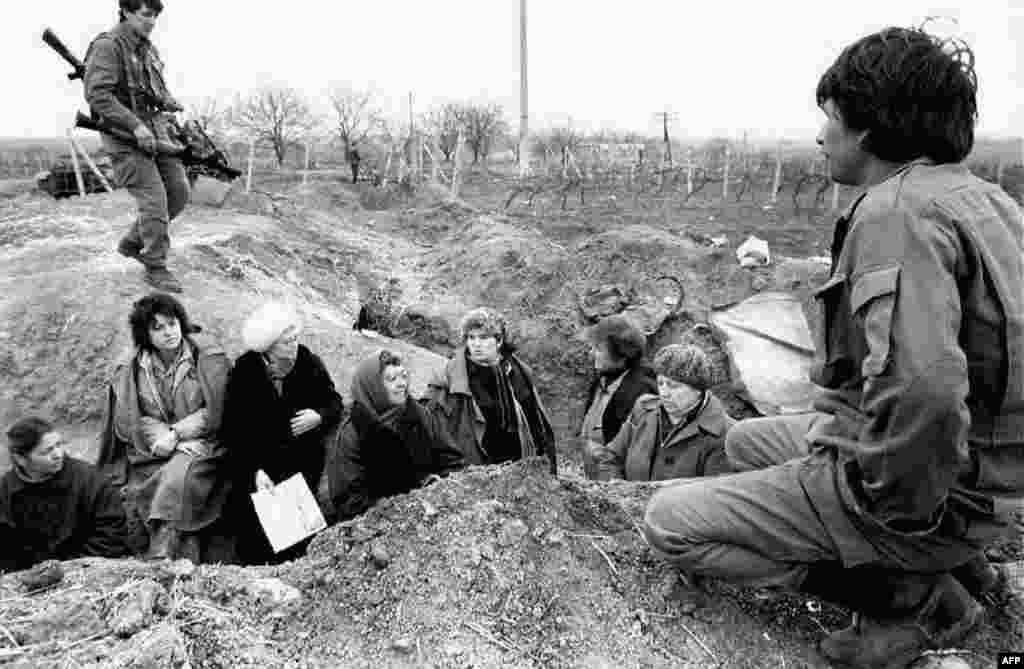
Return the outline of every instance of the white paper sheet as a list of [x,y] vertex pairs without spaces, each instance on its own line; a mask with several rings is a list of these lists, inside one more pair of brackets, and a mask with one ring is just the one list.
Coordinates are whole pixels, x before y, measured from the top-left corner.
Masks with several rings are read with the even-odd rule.
[[274,486],[272,491],[258,491],[251,494],[255,509],[265,533],[275,553],[279,552],[326,528],[325,519],[315,498],[301,474],[296,474]]

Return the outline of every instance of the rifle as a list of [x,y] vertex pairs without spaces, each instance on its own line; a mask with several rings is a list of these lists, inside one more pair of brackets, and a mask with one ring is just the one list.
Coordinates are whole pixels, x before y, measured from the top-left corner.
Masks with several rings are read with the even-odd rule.
[[[241,176],[241,171],[231,166],[226,154],[220,149],[195,121],[189,121],[183,128],[170,116],[167,124],[173,133],[166,138],[161,137],[161,133],[156,133],[156,154],[178,157],[189,171],[195,173],[202,172],[225,181],[231,181]],[[137,140],[133,133],[111,124],[99,118],[92,118],[77,110],[75,118],[75,127],[108,134],[134,147],[139,148]],[[50,28],[45,28],[42,40],[74,69],[67,75],[69,80],[84,79],[85,67]]]
[[49,27],[43,30],[42,40],[49,46],[74,69],[67,76],[69,80],[84,79],[85,69],[84,64],[74,56],[58,37]]

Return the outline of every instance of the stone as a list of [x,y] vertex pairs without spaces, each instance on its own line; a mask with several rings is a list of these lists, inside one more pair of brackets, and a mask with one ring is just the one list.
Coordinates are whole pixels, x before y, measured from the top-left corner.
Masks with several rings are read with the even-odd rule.
[[391,558],[389,554],[383,546],[379,544],[374,544],[370,552],[370,558],[374,565],[379,569],[384,569],[389,565]]
[[246,592],[256,600],[261,609],[266,612],[280,610],[302,601],[302,594],[297,588],[285,583],[277,578],[269,577],[254,580],[246,585]]
[[150,626],[157,614],[166,614],[169,609],[169,597],[165,589],[158,583],[148,579],[142,581],[117,597],[114,604],[113,614],[107,624],[118,637],[125,638],[131,637]]

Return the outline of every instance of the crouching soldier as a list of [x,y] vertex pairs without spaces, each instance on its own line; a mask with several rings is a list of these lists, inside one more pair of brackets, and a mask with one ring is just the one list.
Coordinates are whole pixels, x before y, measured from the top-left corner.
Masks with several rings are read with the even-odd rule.
[[699,347],[691,345],[669,345],[660,350],[652,363],[657,376],[659,395],[644,395],[638,398],[628,418],[614,439],[606,444],[594,446],[598,480],[621,479],[636,481],[648,481],[707,476],[731,471],[724,453],[724,438],[735,421],[726,413],[722,404],[709,390],[713,380],[713,371],[709,359]]
[[11,571],[25,569],[48,559],[63,560],[86,556],[121,557],[129,552],[124,511],[119,494],[92,465],[65,455],[63,437],[46,421],[35,416],[17,421],[7,432],[8,446],[13,468],[0,479],[0,570]]
[[976,598],[994,583],[980,551],[1009,528],[1009,498],[1024,495],[1024,228],[1018,208],[1000,187],[975,178],[961,162],[972,149],[976,107],[976,80],[969,48],[937,39],[920,30],[892,28],[864,37],[844,50],[818,83],[816,98],[826,117],[818,139],[835,182],[867,189],[835,225],[831,277],[817,293],[825,315],[813,379],[826,389],[811,414],[764,419],[734,428],[726,448],[740,473],[663,489],[653,497],[645,514],[646,534],[655,550],[687,572],[758,585],[785,585],[854,610],[854,625],[825,637],[820,650],[836,665],[873,668],[904,667],[923,651],[958,644],[974,627],[983,611]]

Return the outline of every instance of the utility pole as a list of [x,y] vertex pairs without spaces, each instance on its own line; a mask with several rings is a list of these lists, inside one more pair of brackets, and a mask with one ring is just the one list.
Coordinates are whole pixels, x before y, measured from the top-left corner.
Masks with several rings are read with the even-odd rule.
[[521,50],[521,73],[519,147],[519,164],[521,177],[525,175],[529,170],[528,143],[528,96],[527,73],[527,33],[526,0],[520,0],[521,19],[520,24]]

